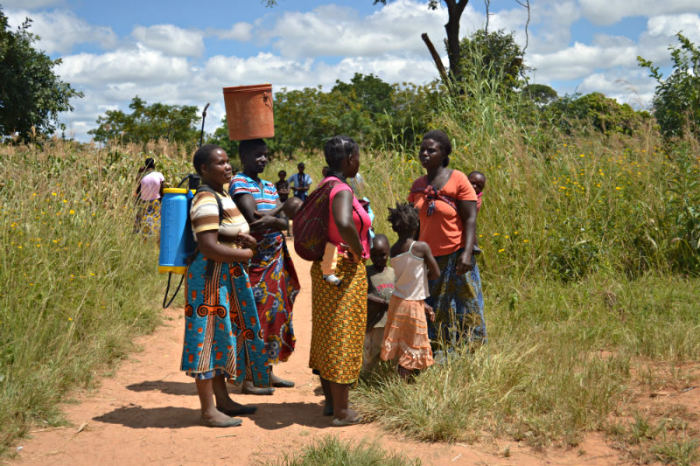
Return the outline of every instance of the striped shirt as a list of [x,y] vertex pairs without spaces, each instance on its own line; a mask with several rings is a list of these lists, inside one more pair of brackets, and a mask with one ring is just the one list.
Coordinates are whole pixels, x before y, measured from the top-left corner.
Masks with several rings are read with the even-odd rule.
[[251,194],[256,202],[256,209],[260,212],[273,209],[276,205],[279,198],[276,187],[272,182],[261,180],[262,190],[257,182],[243,173],[237,173],[231,181],[231,186],[229,192],[232,197],[243,194]]
[[193,233],[196,239],[198,233],[213,230],[218,230],[218,242],[224,244],[233,245],[235,238],[238,233],[248,233],[250,230],[247,222],[227,192],[219,196],[222,202],[223,212],[223,218],[220,226],[219,221],[219,211],[217,202],[214,193],[208,192],[200,192],[194,196],[190,210],[190,215]]

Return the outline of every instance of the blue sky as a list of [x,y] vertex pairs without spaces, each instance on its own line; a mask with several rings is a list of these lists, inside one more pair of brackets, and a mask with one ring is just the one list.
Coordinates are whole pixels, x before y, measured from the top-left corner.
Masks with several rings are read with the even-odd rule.
[[[389,82],[426,83],[436,78],[436,71],[419,35],[426,31],[437,45],[443,40],[446,9],[428,10],[426,0],[389,0],[386,6],[374,5],[372,0],[280,0],[277,7],[267,8],[258,0],[192,2],[176,0],[123,0],[118,2],[97,0],[0,0],[11,24],[16,26],[27,16],[33,19],[32,31],[42,37],[37,46],[64,63],[57,68],[63,79],[85,93],[85,97],[74,101],[75,111],[61,115],[70,135],[82,140],[90,139],[86,132],[95,126],[96,117],[110,109],[125,109],[136,94],[150,102],[196,105],[212,102],[207,127],[211,131],[224,114],[221,87],[271,81],[274,89],[297,89],[310,86],[331,87],[336,79],[349,80],[355,72],[372,73]],[[649,107],[654,88],[654,82],[635,64],[638,54],[664,66],[669,64],[668,46],[675,43],[674,34],[680,31],[700,44],[700,0],[531,0],[531,17],[525,61],[531,68],[530,81],[551,85],[561,94],[599,92],[640,108]],[[514,0],[491,0],[490,30],[503,29],[513,33],[521,46],[525,45],[526,11]],[[485,26],[484,0],[471,0],[461,20],[463,37]]]

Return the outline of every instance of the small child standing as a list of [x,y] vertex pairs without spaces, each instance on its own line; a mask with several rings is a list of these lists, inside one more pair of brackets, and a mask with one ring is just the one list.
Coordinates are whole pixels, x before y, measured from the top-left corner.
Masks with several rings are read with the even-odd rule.
[[384,335],[384,330],[387,319],[386,314],[390,300],[394,290],[395,274],[393,268],[387,265],[390,248],[389,242],[386,236],[382,234],[376,234],[370,251],[370,257],[373,264],[366,267],[368,286],[367,319],[367,326],[364,344],[363,365],[363,370],[371,369],[377,361],[381,351]]
[[428,332],[426,314],[434,321],[434,312],[423,300],[429,296],[428,279],[437,279],[440,274],[439,267],[427,243],[414,240],[419,227],[418,211],[409,203],[397,204],[395,209],[389,209],[390,214],[388,219],[398,236],[398,241],[390,248],[391,262],[395,275],[395,290],[390,300],[381,353],[381,360],[398,360],[398,371],[400,376],[406,379],[412,375],[413,371],[425,369],[434,363]]
[[289,187],[289,183],[286,178],[287,174],[285,170],[280,170],[278,173],[279,180],[275,184],[281,204],[282,203],[286,202],[289,197],[290,190]]
[[[473,171],[467,176],[474,189],[477,195],[477,215],[481,207],[483,191],[486,183],[486,179],[485,175],[481,172],[477,171]],[[475,254],[479,254],[483,251],[478,247],[478,238],[475,231],[473,253]]]

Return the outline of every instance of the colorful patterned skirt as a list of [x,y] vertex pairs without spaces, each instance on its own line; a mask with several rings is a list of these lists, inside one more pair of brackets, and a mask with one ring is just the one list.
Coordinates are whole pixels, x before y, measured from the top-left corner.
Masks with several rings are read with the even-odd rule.
[[158,199],[148,201],[144,200],[139,200],[137,205],[136,224],[134,228],[135,232],[139,232],[145,236],[156,236],[160,234],[161,213],[160,206],[162,202]]
[[340,287],[323,280],[320,261],[315,261],[311,267],[312,290],[312,334],[309,366],[325,380],[341,384],[349,384],[357,381],[361,368],[366,325],[367,301],[367,279],[365,265],[361,263],[354,263],[344,257],[340,257],[336,269],[336,275],[342,280]]
[[257,387],[270,387],[269,375],[270,371],[258,319],[255,303],[247,274],[242,266],[236,263],[230,264],[207,260],[200,252],[187,269],[185,291],[186,298],[185,317],[185,334],[181,368],[189,375],[202,379],[207,379],[217,375],[223,375],[240,383],[245,378],[251,379]]
[[453,345],[465,341],[469,343],[486,343],[486,328],[484,316],[484,307],[480,276],[476,261],[472,270],[460,276],[456,272],[457,257],[464,251],[462,249],[451,254],[435,257],[442,274],[438,279],[429,281],[430,297],[425,301],[434,308],[436,318],[434,323],[429,323],[429,335],[432,340],[439,339]]
[[405,300],[396,296],[392,296],[388,308],[386,325],[384,329],[384,338],[381,353],[381,360],[396,360],[401,367],[412,370],[419,369],[425,369],[434,363],[428,332],[428,328],[425,310],[425,302],[421,300]]
[[256,237],[258,244],[255,256],[252,258],[249,270],[250,278],[266,349],[267,355],[271,364],[287,361],[294,350],[296,340],[294,333],[292,321],[293,313],[293,305],[300,288],[299,281],[282,233],[277,232]]

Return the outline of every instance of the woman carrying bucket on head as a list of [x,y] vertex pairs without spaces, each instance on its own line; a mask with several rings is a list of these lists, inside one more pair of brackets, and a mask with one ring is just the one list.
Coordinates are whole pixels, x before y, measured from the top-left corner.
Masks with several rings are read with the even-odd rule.
[[[288,229],[288,220],[270,215],[270,211],[279,205],[279,198],[274,183],[258,178],[267,164],[268,148],[262,138],[274,137],[271,84],[224,88],[229,138],[240,141],[239,152],[244,169],[233,178],[230,188],[231,196],[243,215],[250,224],[251,230],[258,243],[255,253],[250,262],[249,271],[265,346],[266,355],[270,364],[286,361],[294,350],[295,340],[292,322],[293,303],[299,290],[299,284],[296,273],[287,249],[283,232]],[[274,387],[293,387],[293,382],[271,375],[269,386],[261,386],[248,379],[243,386],[243,393],[266,395],[274,393]]]
[[[296,272],[285,242],[284,231],[288,229],[288,220],[267,214],[281,204],[274,183],[259,178],[259,174],[263,172],[268,160],[268,147],[262,139],[240,141],[239,150],[242,166],[242,172],[235,175],[230,186],[230,193],[239,209],[250,224],[252,233],[258,243],[255,253],[250,263],[249,271],[268,359],[271,365],[287,361],[294,350],[296,340],[292,324],[293,304],[300,287]],[[253,394],[271,394],[274,387],[293,387],[294,383],[271,374],[271,388],[254,387],[252,381],[246,381],[243,386],[243,392]]]

